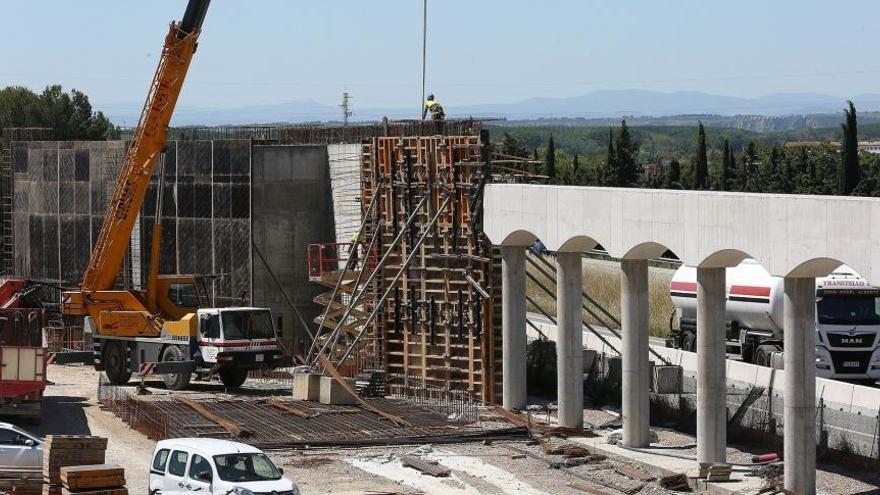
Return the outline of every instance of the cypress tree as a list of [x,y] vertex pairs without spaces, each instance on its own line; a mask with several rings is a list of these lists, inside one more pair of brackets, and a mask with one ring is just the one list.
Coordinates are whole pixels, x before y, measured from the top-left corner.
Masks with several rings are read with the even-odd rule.
[[860,181],[858,149],[858,138],[856,112],[852,101],[848,101],[849,108],[845,110],[845,122],[842,126],[843,132],[843,140],[841,152],[841,162],[838,171],[838,194],[843,195],[850,195],[856,187]]
[[638,180],[638,170],[635,158],[636,149],[632,137],[625,120],[622,120],[620,129],[617,136],[616,143],[616,173],[617,171],[616,185],[621,187],[634,186]]
[[616,180],[617,178],[617,158],[616,151],[614,147],[613,129],[609,128],[609,134],[607,154],[605,163],[599,174],[598,181],[601,186],[617,186]]
[[729,141],[725,138],[722,151],[722,160],[719,183],[719,190],[726,191],[730,190],[729,183],[732,172],[732,164],[731,160],[732,156]]
[[701,121],[699,123],[698,132],[697,153],[695,165],[694,180],[694,189],[699,190],[703,190],[707,189],[708,175],[708,163],[706,145],[706,137],[704,127]]
[[681,167],[679,162],[676,158],[672,158],[669,163],[666,172],[666,187],[672,189],[681,189]]
[[754,142],[750,141],[743,156],[743,190],[750,192],[755,192],[759,190],[760,179],[758,172],[758,157],[757,148]]
[[555,184],[557,180],[555,144],[552,134],[549,138],[546,152],[545,167],[545,174],[548,178],[548,184]]
[[576,153],[573,158],[572,164],[571,175],[571,179],[570,183],[577,185],[580,183],[579,176],[579,159]]

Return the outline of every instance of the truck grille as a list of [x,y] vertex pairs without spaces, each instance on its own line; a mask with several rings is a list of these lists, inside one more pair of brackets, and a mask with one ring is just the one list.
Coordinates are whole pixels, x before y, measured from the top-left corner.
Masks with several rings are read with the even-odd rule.
[[829,344],[833,347],[846,347],[861,348],[874,346],[873,345],[876,335],[875,333],[858,333],[851,335],[848,333],[828,333],[826,334]]
[[862,374],[866,373],[872,353],[871,351],[858,352],[856,351],[830,351],[834,370],[838,374]]

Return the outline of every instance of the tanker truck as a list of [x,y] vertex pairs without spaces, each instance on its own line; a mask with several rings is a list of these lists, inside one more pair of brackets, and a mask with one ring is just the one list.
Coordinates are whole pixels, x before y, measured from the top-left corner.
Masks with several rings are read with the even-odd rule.
[[[846,265],[842,265],[827,277],[816,279],[816,376],[872,384],[880,379],[880,288],[872,286]],[[784,309],[783,278],[771,276],[756,260],[747,259],[735,267],[726,269],[726,331],[729,351],[738,352],[744,362],[782,368],[783,338],[783,313]],[[674,308],[667,346],[696,351],[696,268],[682,265],[675,273],[670,284],[670,293]]]

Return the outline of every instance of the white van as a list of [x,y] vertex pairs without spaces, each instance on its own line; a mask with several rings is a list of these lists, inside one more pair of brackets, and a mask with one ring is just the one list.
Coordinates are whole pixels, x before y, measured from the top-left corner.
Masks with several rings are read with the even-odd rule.
[[225,440],[201,438],[166,439],[158,442],[152,459],[150,473],[150,495],[170,495],[198,493],[204,495],[301,495],[297,485],[283,476],[283,471],[275,466],[269,458],[257,448],[244,444]]

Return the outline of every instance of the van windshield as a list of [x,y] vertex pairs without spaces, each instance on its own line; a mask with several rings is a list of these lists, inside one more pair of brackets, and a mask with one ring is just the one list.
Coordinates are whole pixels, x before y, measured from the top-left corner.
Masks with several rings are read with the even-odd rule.
[[243,339],[270,339],[275,337],[270,312],[267,310],[260,310],[254,311],[241,310],[237,311],[222,311],[221,315],[224,338],[228,340]]
[[238,482],[268,481],[281,479],[281,473],[267,456],[261,453],[237,453],[233,454],[219,455],[213,457],[217,469],[218,475],[223,481]]
[[880,325],[880,297],[870,294],[864,295],[824,295],[817,300],[817,316],[819,324],[840,325]]

